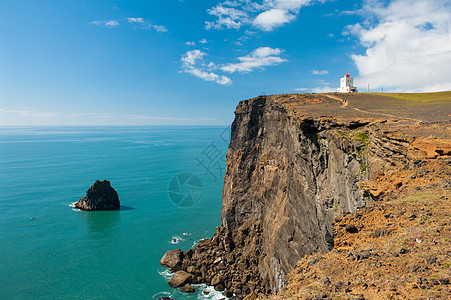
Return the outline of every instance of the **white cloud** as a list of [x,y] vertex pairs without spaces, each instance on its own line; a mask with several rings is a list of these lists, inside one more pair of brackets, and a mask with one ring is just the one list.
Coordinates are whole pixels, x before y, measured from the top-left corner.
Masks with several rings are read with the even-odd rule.
[[199,49],[188,51],[182,55],[181,59],[182,67],[181,72],[183,72],[191,74],[206,81],[213,81],[222,85],[228,85],[232,83],[232,80],[227,76],[218,74],[218,71],[230,73],[240,72],[241,73],[247,73],[257,69],[263,69],[268,66],[274,66],[287,61],[286,59],[280,57],[282,50],[277,48],[261,47],[256,49],[248,55],[237,58],[239,62],[237,63],[230,63],[218,65],[213,62],[206,63],[205,58],[207,54]]
[[[122,25],[125,21],[125,24],[133,25],[135,27],[133,28],[138,28],[146,30],[154,30],[158,32],[168,32],[168,30],[165,26],[152,24],[148,21],[144,19],[141,17],[129,17],[127,18],[121,20],[121,21]],[[95,25],[109,28],[113,28],[117,27],[121,25],[119,21],[117,20],[111,20],[107,21],[93,21],[89,23]]]
[[206,21],[206,29],[239,29],[244,25],[250,25],[265,31],[270,31],[285,24],[289,23],[295,20],[301,8],[316,3],[322,3],[328,0],[267,0],[259,1],[239,0],[231,1],[227,0],[220,3],[211,9],[207,10],[209,14],[217,18],[217,21]]
[[168,32],[168,30],[165,26],[161,25],[152,25],[153,29],[158,32]]
[[107,118],[111,118],[112,116],[112,114],[110,113],[70,113],[72,114],[68,114],[68,117],[73,118],[82,118],[87,117],[102,118],[100,119]]
[[131,18],[127,18],[128,22],[131,23],[137,23],[141,24],[145,23],[143,18],[139,17],[140,18],[129,17]]
[[167,117],[153,116],[137,114],[128,114],[123,116],[129,119],[148,120],[165,120],[184,121],[212,121],[217,119],[207,118],[198,117],[194,118],[185,118]]
[[312,73],[314,75],[325,75],[329,74],[329,71],[327,70],[313,70]]
[[316,87],[312,89],[311,88],[311,92],[316,93],[323,93],[336,92],[337,89],[329,86],[319,86],[321,87]]
[[111,20],[107,21],[93,21],[89,23],[91,24],[104,27],[110,28],[114,28],[118,26],[119,26],[119,22],[116,20]]
[[182,65],[182,72],[188,73],[193,75],[206,81],[213,81],[221,85],[228,85],[232,83],[231,79],[228,77],[223,75],[219,75],[213,72],[212,70],[216,69],[216,65],[211,62],[205,65],[204,58],[207,54],[205,52],[195,49],[197,50],[188,51],[183,55],[181,59]]
[[191,50],[193,51],[189,51],[184,54],[181,59],[182,62],[184,67],[188,67],[193,66],[198,62],[196,61],[202,60],[206,53],[201,51],[202,50]]
[[188,41],[184,43],[186,44],[184,45],[191,46],[195,46],[196,45],[194,41]]
[[146,30],[154,30],[158,32],[168,32],[168,30],[165,26],[161,25],[155,25],[141,17],[131,17],[127,18],[128,23],[132,24],[136,26],[135,28],[138,28]]
[[52,117],[57,116],[57,114],[52,112],[46,112],[28,109],[18,110],[12,110],[0,109],[0,112],[12,114],[14,114],[18,116],[35,117],[41,117],[45,118],[48,117]]
[[245,73],[253,71],[255,69],[262,69],[267,66],[273,66],[288,61],[280,57],[282,51],[276,47],[275,49],[268,47],[261,47],[254,50],[251,54],[244,56],[238,58],[239,63],[230,63],[225,65],[221,67],[221,70],[230,73],[238,72]]
[[279,9],[270,9],[259,14],[253,21],[253,25],[257,28],[261,29],[265,31],[271,31],[277,27],[279,27],[285,24],[290,22],[296,18],[296,16],[292,14],[285,10]]
[[386,5],[373,0],[368,0],[363,8],[367,21],[348,28],[349,33],[357,36],[363,46],[367,48],[364,55],[352,55],[353,60],[357,66],[360,78],[356,78],[356,85],[365,86],[369,83],[372,88],[383,88],[387,90],[406,91],[412,92],[421,91],[451,90],[451,0],[395,0]]
[[234,8],[235,4],[230,1],[226,1],[206,11],[210,14],[219,18],[213,22],[208,22],[210,21],[205,22],[206,26],[205,25],[206,29],[221,29],[224,27],[228,29],[234,28],[235,29],[239,29],[243,23],[248,23],[248,16],[245,11]]
[[204,38],[198,41],[200,42],[198,43],[205,44],[209,42]]

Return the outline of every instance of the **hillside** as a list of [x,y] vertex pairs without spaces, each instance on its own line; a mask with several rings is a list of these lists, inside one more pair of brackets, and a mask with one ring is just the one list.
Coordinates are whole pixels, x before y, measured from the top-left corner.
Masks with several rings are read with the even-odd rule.
[[[434,267],[428,267],[425,277],[429,281],[434,277],[439,283],[441,291],[446,291],[449,268],[449,240],[444,239],[449,232],[449,186],[451,178],[447,159],[451,156],[450,119],[451,102],[447,99],[428,101],[419,101],[374,94],[332,94],[296,94],[264,96],[242,101],[237,106],[227,158],[227,167],[223,190],[222,223],[213,238],[202,241],[194,249],[176,254],[177,259],[168,265],[175,273],[174,277],[186,279],[178,285],[203,282],[239,299],[274,294],[286,297],[311,297],[322,291],[335,297],[343,291],[332,289],[332,284],[351,282],[344,289],[343,299],[352,298],[356,292],[363,293],[356,282],[376,273],[371,265],[365,270],[365,277],[359,277],[350,263],[347,271],[348,258],[368,250],[364,255],[370,257],[400,251],[396,242],[385,244],[385,240],[419,227],[415,222],[423,219],[423,211],[429,209],[427,217],[439,221],[433,247],[426,228],[417,235],[421,246],[428,245],[426,252],[418,252],[412,247],[395,262],[375,261],[394,268],[381,269],[378,276],[384,280],[386,274],[401,270],[399,262],[411,268],[414,261],[419,261],[419,253],[429,253],[436,258]],[[389,289],[395,293],[400,289],[374,282],[380,296],[386,297],[381,291]],[[374,230],[380,230],[380,238],[368,238]],[[310,266],[312,254],[323,257]],[[406,282],[400,279],[392,281],[394,285],[401,286]],[[352,224],[357,232],[351,235],[347,226]],[[422,204],[433,195],[431,206]],[[405,223],[405,216],[413,219],[412,223]],[[430,194],[417,195],[423,189]],[[403,239],[398,244],[407,248]],[[371,260],[358,258],[359,263]]]
[[288,277],[288,286],[279,293],[279,297],[301,299],[323,298],[332,299],[449,299],[451,292],[449,284],[451,272],[451,190],[451,160],[425,160],[417,161],[410,168],[395,173],[390,176],[380,175],[372,182],[363,184],[381,188],[382,193],[378,196],[375,204],[371,206],[335,219],[334,225],[335,243],[333,250],[329,253],[308,255],[301,259]]

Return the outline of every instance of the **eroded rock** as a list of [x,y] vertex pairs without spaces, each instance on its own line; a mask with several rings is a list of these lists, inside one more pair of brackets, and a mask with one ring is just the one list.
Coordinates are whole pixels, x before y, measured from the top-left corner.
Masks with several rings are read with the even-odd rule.
[[106,180],[101,181],[97,180],[87,191],[87,196],[80,199],[78,201],[75,205],[76,208],[87,211],[106,210],[120,210],[120,203],[119,198],[117,193],[111,186],[110,181]]
[[161,265],[169,267],[171,271],[175,271],[176,268],[181,266],[182,262],[182,261],[185,256],[184,252],[180,249],[174,249],[176,250],[171,250],[165,253],[160,262]]
[[171,278],[169,281],[169,285],[170,285],[173,287],[182,287],[188,284],[192,283],[193,278],[192,274],[188,273],[184,271],[177,271]]

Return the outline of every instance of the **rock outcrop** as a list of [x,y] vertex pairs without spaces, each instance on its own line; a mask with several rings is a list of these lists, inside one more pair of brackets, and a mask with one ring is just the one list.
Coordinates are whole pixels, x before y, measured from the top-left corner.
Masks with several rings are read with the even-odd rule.
[[117,193],[111,186],[110,182],[106,180],[101,181],[97,180],[87,191],[87,196],[80,199],[78,201],[75,205],[76,208],[87,211],[104,210],[120,210],[120,203],[119,198]]
[[184,271],[177,271],[172,277],[169,282],[169,286],[170,285],[173,287],[182,287],[186,285],[191,283],[193,275]]
[[423,134],[424,125],[415,120],[388,118],[376,112],[366,111],[353,107],[353,104],[366,103],[364,97],[353,103],[351,99],[344,101],[333,95],[294,95],[264,96],[240,102],[236,110],[227,157],[227,167],[223,189],[222,226],[218,228],[213,238],[201,241],[195,248],[184,253],[184,259],[171,270],[183,270],[193,275],[193,283],[204,282],[218,289],[224,288],[241,298],[249,294],[268,294],[273,291],[278,291],[286,285],[287,275],[301,258],[308,254],[316,252],[327,252],[334,247],[333,221],[337,217],[348,213],[352,213],[374,202],[383,192],[365,184],[381,173],[389,174],[409,166],[413,157],[422,151],[411,144],[415,139],[414,128],[421,128],[417,135]]
[[161,260],[160,259],[160,264],[161,264],[168,267],[172,270],[178,270],[182,263],[183,259],[185,256],[183,251],[179,249],[174,249],[176,250],[171,250],[165,253]]

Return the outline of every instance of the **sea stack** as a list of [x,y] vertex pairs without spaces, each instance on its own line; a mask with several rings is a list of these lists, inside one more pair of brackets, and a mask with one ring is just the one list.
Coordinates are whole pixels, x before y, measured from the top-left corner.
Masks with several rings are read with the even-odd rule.
[[106,180],[101,181],[97,180],[87,191],[87,196],[80,199],[78,201],[75,205],[76,208],[87,211],[106,210],[120,210],[120,203],[119,198],[117,193],[111,186],[110,181]]

